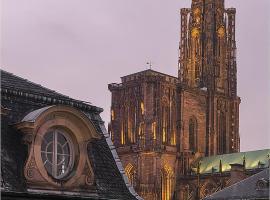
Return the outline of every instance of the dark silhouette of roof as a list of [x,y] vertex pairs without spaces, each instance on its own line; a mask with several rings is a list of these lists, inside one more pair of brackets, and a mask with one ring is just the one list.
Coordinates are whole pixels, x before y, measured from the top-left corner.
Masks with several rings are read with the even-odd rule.
[[1,70],[1,91],[3,92],[10,93],[16,95],[23,96],[29,98],[37,99],[43,101],[47,101],[47,103],[56,104],[62,104],[69,105],[80,108],[91,110],[99,113],[103,111],[103,109],[92,105],[91,103],[78,100],[74,99],[50,89],[49,89],[38,84],[25,79],[3,70]]
[[[123,199],[127,200],[136,199],[141,199],[130,185],[124,173],[123,167],[107,132],[105,128],[104,123],[99,115],[102,109],[94,106],[82,101],[76,100],[14,75],[8,72],[1,70],[1,110],[5,108],[6,112],[1,117],[1,188],[2,198],[13,199],[83,199]],[[94,125],[97,131],[101,135],[101,139],[94,140],[88,148],[88,156],[93,166],[96,182],[96,191],[90,191],[87,196],[75,194],[73,195],[37,193],[29,192],[23,174],[24,165],[27,158],[27,146],[22,143],[22,134],[18,130],[14,128],[13,124],[17,123],[23,119],[27,114],[52,105],[66,105],[74,107],[84,113]]]
[[224,189],[205,198],[204,200],[221,200],[240,199],[238,200],[247,199],[269,199],[269,168],[268,168],[258,173],[243,180]]

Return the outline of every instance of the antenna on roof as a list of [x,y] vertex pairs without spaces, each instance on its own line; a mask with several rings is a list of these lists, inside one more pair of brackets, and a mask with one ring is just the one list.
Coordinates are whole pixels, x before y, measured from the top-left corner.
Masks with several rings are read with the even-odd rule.
[[150,61],[145,64],[149,65],[149,69],[152,69],[152,62]]

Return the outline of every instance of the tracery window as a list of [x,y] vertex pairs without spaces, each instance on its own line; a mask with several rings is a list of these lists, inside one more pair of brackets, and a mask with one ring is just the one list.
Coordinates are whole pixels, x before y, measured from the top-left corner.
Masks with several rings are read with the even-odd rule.
[[161,194],[162,200],[171,200],[172,194],[172,193],[173,187],[172,189],[173,181],[173,172],[171,168],[166,165],[165,165],[161,172]]
[[167,115],[168,111],[167,107],[163,107],[162,112],[162,142],[165,143],[167,142],[168,130],[167,131],[168,127],[168,122]]
[[168,142],[169,121],[170,115],[168,102],[164,97],[162,108],[162,143],[164,143],[164,144]]
[[174,100],[171,104],[170,115],[170,133],[171,131],[170,140],[170,144],[174,146],[176,145],[176,103]]
[[126,167],[125,170],[125,172],[129,180],[130,184],[134,187],[136,186],[136,173],[135,169],[133,165],[129,163]]
[[191,118],[189,121],[189,149],[194,152],[198,151],[197,150],[197,123],[195,118]]
[[132,144],[136,142],[136,122],[137,118],[136,111],[136,106],[132,105],[135,103],[131,103],[131,104],[127,109],[127,113],[128,111],[127,116],[128,114],[127,123],[127,128],[128,128],[127,132],[128,138],[128,142]]

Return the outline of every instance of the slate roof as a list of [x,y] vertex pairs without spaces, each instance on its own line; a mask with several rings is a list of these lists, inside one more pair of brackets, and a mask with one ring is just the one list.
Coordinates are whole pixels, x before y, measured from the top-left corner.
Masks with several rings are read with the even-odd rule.
[[2,70],[1,71],[1,81],[2,87],[19,91],[29,92],[37,94],[45,95],[63,98],[69,98],[68,96],[61,94],[55,91],[44,87],[38,84],[32,82],[28,80],[15,75],[6,71]]
[[194,167],[196,167],[197,163],[200,162],[200,174],[205,174],[212,173],[212,168],[214,168],[216,173],[217,172],[219,171],[220,162],[221,160],[222,166],[222,172],[225,172],[230,171],[231,167],[230,164],[243,164],[244,158],[245,160],[245,166],[246,170],[250,170],[255,169],[259,167],[260,164],[262,168],[270,167],[269,166],[269,162],[268,162],[270,154],[270,149],[267,149],[263,150],[259,150],[255,151],[243,152],[229,154],[225,154],[207,157],[204,157],[198,160]]
[[[128,182],[127,178],[124,174],[124,170],[102,120],[99,114],[102,109],[86,103],[82,101],[76,100],[36,84],[7,72],[1,70],[1,108],[8,109],[8,114],[1,116],[1,188],[2,198],[17,199],[62,199],[66,198],[77,199],[113,199],[122,200],[141,199]],[[32,116],[26,115],[31,112],[37,115],[47,107],[53,105],[67,105],[75,107],[85,114],[93,123],[101,136],[101,139],[92,141],[90,146],[88,146],[88,155],[93,167],[96,180],[97,188],[92,195],[90,190],[88,195],[56,194],[49,194],[35,193],[28,190],[23,174],[23,170],[27,155],[27,146],[22,143],[22,134],[17,130],[12,125],[22,120],[27,120]]]
[[93,111],[101,113],[104,109],[91,105],[91,103],[78,100],[71,98],[70,97],[57,92],[25,79],[3,70],[0,70],[1,76],[1,91],[3,92],[34,99],[36,100],[45,101],[50,104],[61,104],[70,105],[79,108],[87,109]]
[[252,199],[256,200],[261,199],[269,199],[269,169],[270,168],[266,169],[261,172],[247,178],[222,190],[207,197],[203,200],[225,200],[236,199],[240,200],[245,199]]

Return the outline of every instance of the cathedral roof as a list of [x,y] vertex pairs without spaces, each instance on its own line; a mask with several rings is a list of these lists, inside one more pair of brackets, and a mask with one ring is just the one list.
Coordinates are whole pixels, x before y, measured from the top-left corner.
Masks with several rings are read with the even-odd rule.
[[145,70],[131,74],[121,77],[123,83],[124,81],[125,83],[125,80],[131,77],[142,76],[146,76],[144,75],[151,76],[156,76],[167,77],[173,80],[173,81],[177,81],[178,79],[178,78],[171,75],[170,75],[156,71],[151,69],[146,69],[148,70]]
[[254,175],[245,179],[226,188],[209,196],[204,199],[206,200],[210,200],[241,199],[269,199],[269,169],[266,169],[261,172]]
[[265,168],[269,166],[269,161],[270,149],[264,149],[266,150],[262,150],[243,152],[228,154],[219,155],[215,156],[205,157],[198,160],[201,164],[200,165],[200,172],[201,174],[205,174],[215,172],[219,172],[220,164],[222,168],[222,172],[230,171],[231,167],[230,164],[243,164],[245,161],[245,169],[250,170],[258,168]]
[[[4,109],[8,112],[1,116],[1,194],[9,197],[24,199],[32,198],[37,199],[103,199],[140,199],[140,198],[129,183],[124,173],[124,170],[109,135],[99,114],[102,109],[82,101],[76,100],[69,97],[7,72],[1,70],[1,110]],[[33,122],[42,113],[46,110],[57,105],[60,106],[72,107],[85,115],[88,120],[92,123],[101,139],[94,139],[91,143],[91,148],[87,149],[87,154],[90,161],[93,165],[93,171],[95,175],[96,187],[95,191],[90,191],[86,194],[68,194],[68,196],[63,193],[50,193],[42,194],[31,192],[28,187],[23,173],[28,151],[27,146],[23,144],[21,131],[17,129],[13,125],[19,122]]]

